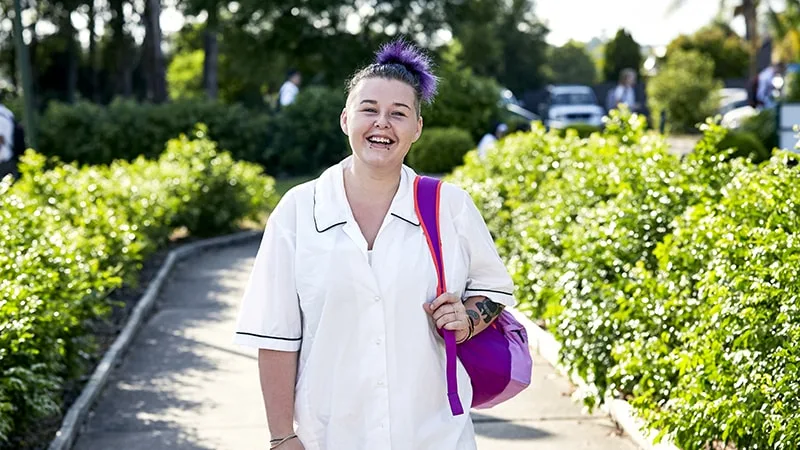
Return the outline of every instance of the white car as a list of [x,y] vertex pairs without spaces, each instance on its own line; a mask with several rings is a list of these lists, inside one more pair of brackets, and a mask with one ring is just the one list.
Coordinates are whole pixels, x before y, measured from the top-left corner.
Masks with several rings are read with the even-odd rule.
[[563,128],[575,124],[586,124],[598,127],[603,125],[602,119],[606,112],[600,105],[593,90],[589,86],[579,85],[558,85],[548,87],[545,100],[539,106],[539,111],[547,128]]

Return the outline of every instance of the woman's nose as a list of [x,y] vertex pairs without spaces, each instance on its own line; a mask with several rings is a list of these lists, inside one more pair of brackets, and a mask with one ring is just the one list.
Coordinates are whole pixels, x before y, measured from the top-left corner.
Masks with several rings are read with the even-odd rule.
[[391,125],[388,119],[385,115],[381,114],[376,118],[374,126],[377,128],[387,128]]

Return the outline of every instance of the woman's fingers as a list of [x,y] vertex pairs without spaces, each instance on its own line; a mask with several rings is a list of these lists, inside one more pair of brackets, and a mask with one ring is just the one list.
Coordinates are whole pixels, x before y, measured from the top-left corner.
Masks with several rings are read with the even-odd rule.
[[464,322],[462,316],[454,312],[445,314],[438,318],[435,318],[435,322],[438,329],[446,326],[447,324]]
[[449,293],[444,293],[438,297],[431,303],[431,307],[434,311],[443,305],[448,304],[452,304],[460,301],[459,297]]
[[465,308],[459,297],[448,293],[438,296],[432,303],[423,305],[426,312],[431,315],[437,328],[443,328],[449,330],[463,330],[468,328],[468,319]]

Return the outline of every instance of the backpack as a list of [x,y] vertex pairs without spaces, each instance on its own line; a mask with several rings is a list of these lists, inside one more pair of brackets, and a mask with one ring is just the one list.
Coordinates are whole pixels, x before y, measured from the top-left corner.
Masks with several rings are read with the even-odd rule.
[[[461,361],[470,377],[473,392],[472,407],[478,409],[490,408],[515,396],[530,385],[533,364],[525,328],[507,311],[503,311],[491,325],[465,342],[457,345],[454,331],[442,329],[438,330],[445,340],[446,360],[447,394],[453,416],[463,414],[463,409],[458,395],[456,369],[456,357]],[[437,274],[437,297],[446,291],[444,268],[439,229],[439,210],[441,182],[434,178],[417,176],[414,183],[415,207],[421,226],[426,237]]]

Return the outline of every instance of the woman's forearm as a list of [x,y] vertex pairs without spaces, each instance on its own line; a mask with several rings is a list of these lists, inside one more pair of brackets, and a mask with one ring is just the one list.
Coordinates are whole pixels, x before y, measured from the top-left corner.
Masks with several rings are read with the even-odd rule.
[[469,319],[472,323],[473,329],[473,336],[478,334],[489,326],[503,311],[504,305],[494,302],[483,296],[475,296],[467,299],[464,304]]
[[258,360],[261,388],[266,411],[268,424],[270,432],[273,437],[283,437],[294,433],[294,404],[297,369],[298,352],[290,352],[259,349]]

